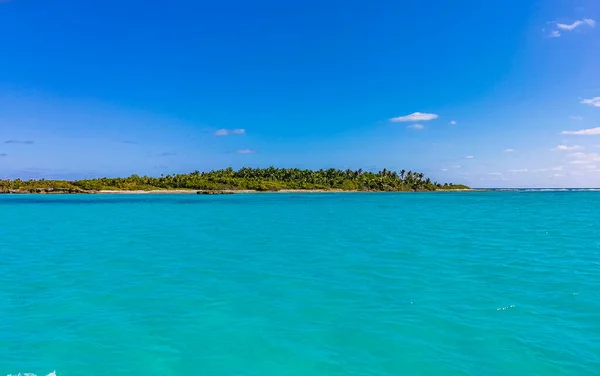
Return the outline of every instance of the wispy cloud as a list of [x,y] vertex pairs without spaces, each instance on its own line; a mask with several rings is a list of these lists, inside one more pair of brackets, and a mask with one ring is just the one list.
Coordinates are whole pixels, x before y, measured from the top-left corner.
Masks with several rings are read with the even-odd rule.
[[576,131],[565,131],[561,132],[561,134],[568,135],[600,135],[600,127],[594,127],[596,128],[584,129]]
[[217,136],[240,135],[246,133],[245,129],[230,129],[232,130],[225,129],[221,129],[217,131],[216,131],[214,135]]
[[584,160],[574,160],[568,163],[575,164],[588,164],[593,163],[592,161]]
[[469,155],[464,158],[468,159],[474,159],[474,156],[470,155]]
[[414,125],[407,126],[407,128],[415,130],[421,130],[425,129],[425,126],[421,124],[412,124]]
[[562,151],[568,151],[581,150],[585,148],[579,145],[570,145],[572,146],[566,145],[559,145],[553,150]]
[[30,145],[34,144],[34,141],[30,140],[16,140],[12,139],[14,140],[7,140],[3,142],[6,144],[19,144]]
[[256,152],[256,150],[250,149],[242,149],[237,151],[238,154],[255,154]]
[[600,107],[600,97],[596,97],[589,99],[585,99],[581,101],[582,104],[586,104],[595,107]]
[[591,19],[583,18],[585,19],[574,21],[574,22],[570,24],[556,23],[556,27],[561,30],[568,31],[572,31],[581,26],[587,26],[592,28],[596,26],[596,22],[592,19]]
[[583,120],[583,117],[579,116],[570,116],[570,119],[577,120]]
[[564,167],[562,166],[554,166],[556,167],[548,168],[543,168],[535,170],[535,171],[539,172],[554,171],[563,171]]
[[32,172],[47,172],[51,171],[56,172],[61,172],[68,171],[67,169],[61,168],[54,168],[34,167],[26,167],[28,168],[24,168],[23,171]]
[[226,136],[232,134],[232,132],[231,130],[223,129],[219,129],[213,134],[216,136]]
[[517,169],[509,170],[509,172],[513,173],[517,173],[528,172],[529,170],[525,168],[526,169]]
[[561,35],[560,31],[556,30],[553,30],[547,35],[551,38],[557,38],[561,36]]
[[166,151],[164,152],[147,152],[144,154],[148,157],[168,157],[175,156],[178,154],[175,152],[170,152]]
[[500,176],[504,175],[500,172],[490,172],[492,173],[488,173],[488,175],[493,176]]
[[405,116],[395,117],[389,120],[392,122],[405,122],[422,121],[426,121],[433,120],[438,118],[438,114],[427,113],[415,112],[413,113]]
[[504,150],[504,152],[509,153],[511,153],[515,151],[515,150],[511,148],[508,148]]
[[596,25],[596,21],[592,19],[585,18],[581,20],[577,20],[572,23],[568,24],[564,23],[560,23],[556,21],[551,21],[547,23],[551,25],[549,28],[544,28],[542,32],[546,33],[547,37],[553,38],[557,38],[562,36],[562,32],[572,32],[577,29],[581,27],[594,28]]
[[455,125],[458,123],[454,120],[453,120],[448,123],[451,125]]
[[455,165],[451,166],[451,168],[458,169],[458,168],[462,168],[462,166],[460,165]]
[[570,157],[574,159],[571,163],[574,164],[589,164],[593,162],[600,162],[600,153],[587,153],[577,152],[579,153],[575,153],[569,154],[569,158]]

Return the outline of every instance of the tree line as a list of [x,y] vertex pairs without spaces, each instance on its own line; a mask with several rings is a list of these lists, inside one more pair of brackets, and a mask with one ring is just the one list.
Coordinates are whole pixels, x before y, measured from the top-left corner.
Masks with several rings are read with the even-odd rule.
[[231,168],[206,172],[195,171],[188,174],[171,174],[158,177],[131,175],[125,178],[100,178],[71,181],[53,180],[0,180],[0,192],[21,191],[62,191],[74,193],[78,192],[108,190],[165,190],[182,189],[216,191],[221,190],[246,190],[267,191],[292,190],[336,190],[359,191],[430,191],[450,189],[468,189],[465,185],[442,184],[432,181],[422,173],[403,170],[398,172],[385,169],[378,172],[370,172],[359,170],[346,170],[332,169],[311,170],[292,168],[246,168],[235,170]]

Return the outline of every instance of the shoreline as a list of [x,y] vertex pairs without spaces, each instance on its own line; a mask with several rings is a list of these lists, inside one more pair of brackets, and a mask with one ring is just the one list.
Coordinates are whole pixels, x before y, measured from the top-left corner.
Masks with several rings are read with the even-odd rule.
[[342,193],[361,192],[359,191],[329,190],[309,190],[292,189],[288,190],[269,191],[247,190],[217,190],[213,191],[199,190],[156,190],[144,191],[140,190],[128,191],[118,191],[104,190],[96,192],[99,194],[152,194],[188,194],[211,195],[245,194],[280,193]]
[[161,194],[196,194],[205,195],[252,194],[303,193],[418,193],[443,192],[474,191],[470,189],[442,190],[430,191],[369,191],[347,190],[332,190],[316,189],[312,190],[292,189],[283,189],[285,190],[269,191],[247,190],[222,190],[214,191],[192,190],[159,190],[143,191],[139,190],[129,191],[114,191],[106,190],[98,191],[97,194]]
[[197,195],[218,195],[241,194],[265,194],[308,193],[421,193],[448,192],[483,191],[481,190],[465,189],[422,191],[364,191],[352,190],[330,189],[332,190],[320,189],[307,190],[299,189],[288,189],[273,191],[243,190],[216,190],[212,191],[202,190],[193,190],[176,189],[172,190],[110,190],[88,191],[81,190],[77,191],[39,191],[35,192],[27,191],[18,191],[0,192],[0,195],[22,195],[26,194],[45,195],[92,195],[96,194],[101,195]]
[[186,174],[171,174],[156,176],[141,176],[134,174],[127,177],[100,177],[68,180],[36,179],[22,180],[18,178],[0,180],[0,193],[79,194],[197,194],[199,190],[203,194],[228,194],[273,192],[288,193],[299,193],[352,192],[356,191],[373,192],[425,192],[450,189],[454,190],[471,188],[463,184],[442,183],[426,178],[424,173],[402,170],[398,172],[384,169],[380,171],[342,170],[333,168],[314,170],[294,168],[257,168],[243,167],[237,170],[229,168],[201,172],[197,170]]
[[99,194],[171,194],[190,194],[211,195],[234,194],[243,194],[266,193],[338,193],[361,192],[359,191],[329,190],[317,189],[319,190],[311,190],[291,189],[289,190],[268,191],[248,190],[216,190],[212,191],[204,190],[155,190],[145,191],[141,190],[123,191],[102,190],[95,193]]

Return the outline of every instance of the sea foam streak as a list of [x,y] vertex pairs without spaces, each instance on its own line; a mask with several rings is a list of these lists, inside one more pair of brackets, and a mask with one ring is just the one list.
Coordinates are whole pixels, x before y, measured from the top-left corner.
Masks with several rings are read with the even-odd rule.
[[[32,373],[22,373],[24,374],[19,373],[17,374],[9,374],[6,376],[37,376],[36,374]],[[57,376],[56,371],[54,371],[50,373],[45,376]]]

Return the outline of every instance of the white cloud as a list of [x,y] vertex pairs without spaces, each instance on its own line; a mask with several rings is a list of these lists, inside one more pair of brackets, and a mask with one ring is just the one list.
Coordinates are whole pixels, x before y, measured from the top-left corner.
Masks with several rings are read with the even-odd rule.
[[458,168],[456,169],[463,167],[460,165],[454,165],[450,167],[453,168]]
[[568,163],[575,164],[588,164],[592,163],[592,161],[584,160],[575,160]]
[[579,160],[600,161],[600,153],[587,153],[577,152],[579,153],[575,153],[569,154],[569,157],[574,158],[578,160]]
[[509,170],[509,172],[516,173],[524,172],[528,172],[530,170],[526,169],[512,169],[514,170]]
[[572,23],[573,24],[568,24],[556,23],[557,28],[563,30],[568,31],[572,31],[579,27],[583,25],[588,26],[592,28],[595,27],[596,23],[593,19],[588,19],[584,18],[583,20],[578,20]]
[[511,148],[508,148],[503,151],[509,153],[516,151],[515,150]]
[[568,135],[600,135],[600,127],[595,127],[597,128],[584,129],[577,131],[565,131],[561,132],[561,134]]
[[235,135],[244,134],[246,133],[245,129],[233,129],[229,130],[225,129],[221,129],[217,131],[216,131],[214,135],[217,136],[222,136]]
[[563,171],[563,166],[554,166],[556,167],[548,168],[544,168],[536,170],[534,170],[540,172],[553,171]]
[[498,172],[490,172],[492,173],[488,173],[488,175],[495,176],[502,176],[502,173]]
[[579,116],[570,116],[571,119],[576,120],[583,120],[583,117]]
[[446,171],[448,171],[448,169],[444,168],[442,169],[440,170],[445,172]]
[[562,36],[562,32],[572,32],[576,29],[583,27],[584,28],[594,28],[597,22],[592,19],[585,18],[581,20],[577,20],[570,24],[556,22],[555,20],[547,23],[553,25],[548,29],[545,28],[541,30],[550,38],[557,38]]
[[451,125],[455,125],[458,123],[456,121],[452,120],[452,122],[451,120],[449,124]]
[[582,104],[586,104],[595,107],[600,107],[600,97],[596,97],[589,99],[585,99],[581,101]]
[[426,121],[433,120],[438,118],[438,114],[425,113],[415,112],[413,113],[405,116],[395,117],[389,120],[392,122],[405,122],[422,121]]
[[584,149],[582,146],[578,145],[574,145],[570,146],[566,145],[559,145],[553,150],[564,151],[569,151],[580,150]]
[[[579,152],[570,154],[568,156],[574,159],[568,163],[575,165],[580,165],[587,168],[595,168],[595,164],[600,162],[600,153],[583,153]],[[587,166],[589,165],[594,165],[591,167]]]
[[578,20],[571,24],[565,24],[557,23],[556,25],[559,29],[564,30],[571,31],[580,26],[584,23],[583,22]]
[[465,157],[467,159],[474,159],[474,156],[470,155]]
[[409,126],[406,128],[417,130],[421,130],[425,129],[425,126],[421,124],[414,124]]
[[241,149],[243,150],[238,150],[237,153],[240,154],[252,154],[256,153],[256,151],[251,149]]

